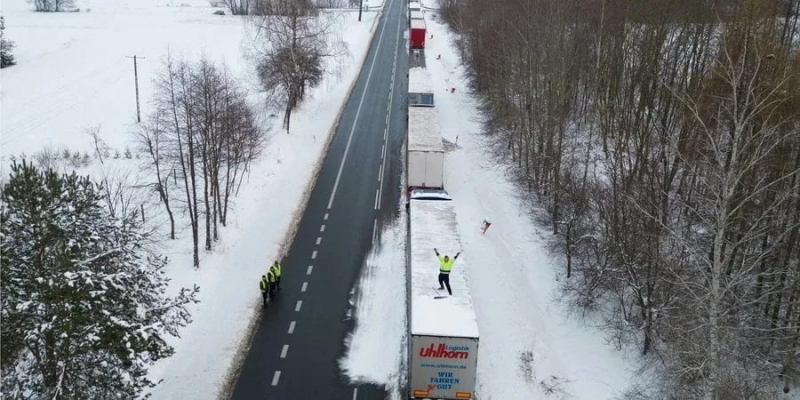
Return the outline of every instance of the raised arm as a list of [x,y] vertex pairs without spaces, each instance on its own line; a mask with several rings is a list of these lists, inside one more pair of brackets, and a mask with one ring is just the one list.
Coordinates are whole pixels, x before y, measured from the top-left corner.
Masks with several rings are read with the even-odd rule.
[[457,259],[459,257],[460,253],[459,251],[454,257],[454,259]]
[[435,253],[437,257],[440,255],[437,249],[435,247],[434,249]]

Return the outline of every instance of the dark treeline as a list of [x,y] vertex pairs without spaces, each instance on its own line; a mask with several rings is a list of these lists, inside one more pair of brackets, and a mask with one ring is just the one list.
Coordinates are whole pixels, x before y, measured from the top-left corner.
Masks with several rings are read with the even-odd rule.
[[659,378],[630,389],[630,397],[734,399],[768,396],[779,377],[789,389],[800,374],[800,189],[800,4],[799,0],[607,0],[442,0],[442,16],[458,36],[457,45],[485,110],[487,131],[501,157],[509,162],[519,185],[547,210],[557,252],[565,255],[565,292],[576,306],[603,314],[609,334],[619,345],[636,344]]

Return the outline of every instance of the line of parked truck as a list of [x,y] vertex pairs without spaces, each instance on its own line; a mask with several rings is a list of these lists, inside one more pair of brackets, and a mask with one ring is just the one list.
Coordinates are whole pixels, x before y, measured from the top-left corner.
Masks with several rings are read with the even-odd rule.
[[[478,326],[466,275],[469,254],[463,252],[453,201],[445,189],[444,174],[444,161],[445,149],[442,138],[439,114],[436,107],[431,74],[425,67],[409,67],[408,72],[408,131],[405,150],[406,183],[408,192],[407,214],[409,219],[408,230],[407,285],[408,307],[408,397],[412,399],[474,399],[479,338]],[[423,9],[419,3],[409,2],[409,48],[424,49],[426,29]],[[433,248],[452,257],[461,252],[449,277],[453,295],[438,289],[439,261]]]

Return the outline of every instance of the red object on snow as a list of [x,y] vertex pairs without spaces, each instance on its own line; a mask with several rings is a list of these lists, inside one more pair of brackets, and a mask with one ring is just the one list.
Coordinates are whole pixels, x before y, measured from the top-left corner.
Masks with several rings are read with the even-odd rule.
[[410,48],[415,49],[423,49],[425,45],[426,31],[426,26],[424,20],[418,20],[414,19],[416,20],[411,20],[410,35]]

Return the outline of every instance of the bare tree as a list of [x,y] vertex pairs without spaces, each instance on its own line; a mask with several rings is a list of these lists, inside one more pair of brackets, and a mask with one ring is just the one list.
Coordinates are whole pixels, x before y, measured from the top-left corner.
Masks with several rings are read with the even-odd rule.
[[283,127],[289,132],[291,113],[304,98],[307,90],[316,86],[321,82],[325,72],[324,60],[347,53],[343,41],[337,36],[335,26],[339,18],[332,15],[319,15],[310,0],[275,0],[265,4],[268,9],[262,11],[265,15],[254,20],[257,38],[257,69],[264,90],[285,106]]
[[[192,231],[195,267],[199,266],[199,227],[201,215],[205,221],[205,235],[204,248],[209,251],[213,249],[213,242],[219,239],[218,223],[226,224],[230,198],[253,160],[259,156],[264,143],[265,132],[260,129],[247,103],[246,96],[238,87],[224,65],[220,66],[204,58],[195,64],[175,60],[169,57],[164,61],[164,69],[157,79],[158,95],[155,100],[156,111],[136,134],[141,148],[150,154],[150,165],[155,170],[157,191],[170,216],[174,236],[172,205],[175,201],[185,206]],[[183,184],[183,200],[173,199],[169,192],[170,174],[174,184],[180,179]]]
[[166,110],[159,109],[134,131],[139,149],[149,155],[149,170],[155,174],[156,182],[151,185],[158,194],[161,202],[164,206],[170,221],[170,239],[175,239],[175,220],[170,203],[170,176],[174,170],[168,148],[169,134],[167,130],[168,116]]
[[194,102],[191,91],[192,84],[191,69],[190,65],[182,61],[176,61],[169,55],[164,62],[164,71],[156,78],[157,94],[156,103],[165,111],[169,125],[170,139],[172,148],[171,153],[174,158],[180,174],[184,189],[186,210],[188,211],[193,241],[193,266],[199,268],[199,236],[197,192],[197,177],[196,168],[197,162],[196,127],[197,123],[193,112]]
[[232,15],[248,15],[250,11],[251,5],[250,0],[222,0],[222,2],[230,11]]
[[59,12],[68,11],[73,8],[75,4],[75,0],[30,0],[34,5],[35,11],[40,12]]

